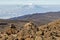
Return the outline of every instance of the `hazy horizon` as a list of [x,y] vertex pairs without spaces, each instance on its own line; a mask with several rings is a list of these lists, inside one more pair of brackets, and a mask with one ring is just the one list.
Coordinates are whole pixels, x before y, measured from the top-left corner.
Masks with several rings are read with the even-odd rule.
[[38,13],[51,12],[53,12],[60,11],[60,0],[25,0],[27,1],[23,0],[0,0],[0,19],[6,19],[14,17],[16,17],[29,14]]
[[9,18],[21,16],[29,14],[38,13],[53,12],[57,12],[60,11],[60,5],[0,5],[0,19],[8,19]]

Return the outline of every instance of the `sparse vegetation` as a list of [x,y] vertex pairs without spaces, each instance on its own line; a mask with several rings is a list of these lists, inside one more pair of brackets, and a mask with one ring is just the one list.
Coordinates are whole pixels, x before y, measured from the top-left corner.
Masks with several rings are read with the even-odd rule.
[[45,25],[44,25],[37,27],[33,22],[29,22],[22,26],[22,29],[21,27],[19,31],[18,28],[13,24],[12,24],[6,29],[5,30],[5,31],[0,32],[0,40],[60,40],[60,20],[59,20],[52,22]]

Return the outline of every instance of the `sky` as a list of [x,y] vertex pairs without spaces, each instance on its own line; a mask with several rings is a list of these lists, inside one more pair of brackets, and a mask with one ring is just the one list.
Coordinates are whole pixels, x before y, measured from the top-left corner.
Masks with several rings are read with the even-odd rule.
[[[60,11],[60,0],[0,0],[0,19],[6,19],[14,17],[16,17],[29,14],[38,13],[42,12],[55,11]],[[39,6],[34,6],[34,5],[38,5]],[[24,5],[29,5],[27,6]]]
[[17,4],[22,4],[25,5],[26,4],[33,5],[31,4],[35,5],[33,4],[38,5],[60,5],[60,0],[0,0],[0,5],[3,5],[1,4],[6,5],[12,4],[10,5],[14,4],[12,5]]

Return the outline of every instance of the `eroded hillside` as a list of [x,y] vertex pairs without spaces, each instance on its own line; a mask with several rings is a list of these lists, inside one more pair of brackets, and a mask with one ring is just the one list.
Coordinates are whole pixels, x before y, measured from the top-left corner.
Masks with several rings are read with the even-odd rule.
[[2,32],[0,32],[0,40],[60,40],[60,20],[56,20],[56,21],[49,23],[45,25],[39,26],[39,27],[34,24],[33,22],[29,22],[24,25],[19,29],[17,29],[17,27],[13,24],[12,24]]

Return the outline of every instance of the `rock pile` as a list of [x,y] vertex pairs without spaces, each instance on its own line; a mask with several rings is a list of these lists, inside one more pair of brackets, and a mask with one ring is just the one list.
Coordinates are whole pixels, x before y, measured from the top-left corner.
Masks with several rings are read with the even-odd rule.
[[[41,34],[40,38],[41,36],[43,40],[60,40],[60,20],[58,20],[53,22],[52,22],[46,25],[42,26],[39,27],[40,32],[39,33]],[[40,33],[41,32],[43,33]]]
[[0,32],[0,40],[60,40],[60,20],[56,21],[55,21],[45,25],[43,25],[39,27],[37,27],[34,23],[30,22],[26,24],[19,30],[16,28],[14,24],[10,24],[12,25],[4,31],[6,32]]

